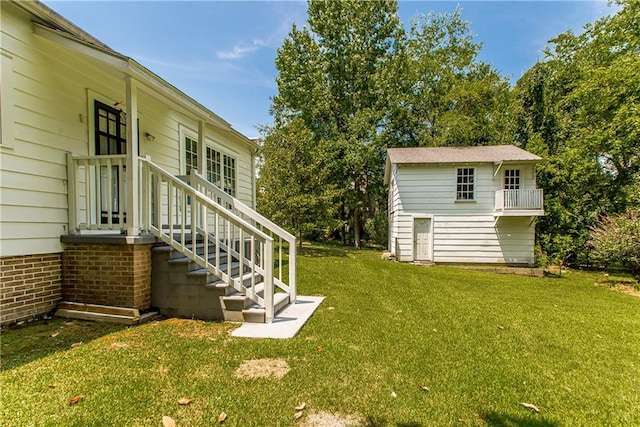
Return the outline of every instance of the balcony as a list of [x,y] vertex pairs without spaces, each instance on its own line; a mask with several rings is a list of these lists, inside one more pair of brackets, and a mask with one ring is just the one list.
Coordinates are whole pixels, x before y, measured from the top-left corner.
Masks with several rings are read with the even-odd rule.
[[543,189],[529,189],[507,190],[504,189],[496,191],[495,198],[495,203],[494,216],[544,216]]

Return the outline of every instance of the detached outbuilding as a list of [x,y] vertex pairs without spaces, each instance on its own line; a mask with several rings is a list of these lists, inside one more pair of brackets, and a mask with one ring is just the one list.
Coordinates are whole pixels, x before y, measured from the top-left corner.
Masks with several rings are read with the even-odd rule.
[[417,261],[441,263],[481,263],[519,265],[534,265],[535,219],[544,214],[542,189],[536,188],[536,165],[542,158],[515,146],[392,148],[388,150],[384,181],[388,188],[389,249],[399,261]]

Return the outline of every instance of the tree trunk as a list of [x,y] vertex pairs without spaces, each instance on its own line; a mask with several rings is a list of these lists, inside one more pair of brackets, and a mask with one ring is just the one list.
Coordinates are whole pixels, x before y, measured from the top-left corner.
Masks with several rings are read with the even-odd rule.
[[361,249],[361,237],[360,233],[361,229],[360,224],[360,211],[358,206],[356,206],[354,213],[354,236],[355,246],[357,249]]

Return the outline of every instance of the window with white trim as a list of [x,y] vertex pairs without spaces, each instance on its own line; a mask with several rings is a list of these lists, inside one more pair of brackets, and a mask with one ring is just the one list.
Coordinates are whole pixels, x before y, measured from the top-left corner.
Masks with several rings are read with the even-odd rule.
[[197,170],[198,166],[198,143],[196,139],[190,137],[185,135],[184,139],[185,147],[185,174],[189,176],[191,169]]
[[236,160],[235,158],[207,146],[206,153],[207,180],[221,189],[233,197],[236,197]]
[[520,187],[520,169],[505,169],[504,174],[505,179],[504,182],[504,189],[509,190],[518,190]]
[[471,201],[475,200],[475,168],[457,168],[456,189],[456,201]]

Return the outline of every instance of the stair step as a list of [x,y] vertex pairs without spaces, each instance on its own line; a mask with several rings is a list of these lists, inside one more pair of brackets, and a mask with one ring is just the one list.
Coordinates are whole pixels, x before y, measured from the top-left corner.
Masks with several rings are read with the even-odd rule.
[[[243,318],[245,322],[256,323],[265,323],[266,319],[266,310],[254,303],[254,304],[247,308],[242,311]],[[275,293],[274,296],[274,314],[276,314],[283,310],[285,307],[289,305],[289,295],[285,293]]]
[[[201,275],[214,275],[209,270],[194,263],[195,266],[193,270],[191,270],[186,273],[188,276]],[[237,262],[231,262],[231,277],[238,277],[240,264]],[[220,264],[219,270],[226,274],[227,272],[227,264]]]

